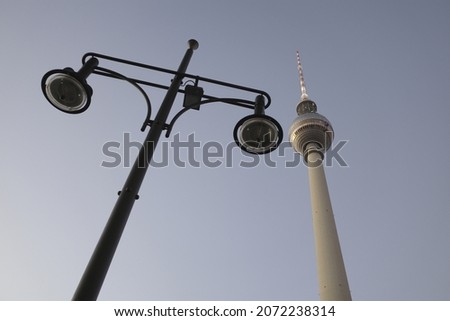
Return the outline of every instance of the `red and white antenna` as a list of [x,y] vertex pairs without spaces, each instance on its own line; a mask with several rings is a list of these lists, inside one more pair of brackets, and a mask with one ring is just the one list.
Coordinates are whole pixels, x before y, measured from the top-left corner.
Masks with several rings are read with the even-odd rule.
[[303,71],[300,58],[299,50],[298,49],[296,53],[297,55],[297,66],[299,75],[300,85],[301,97],[301,101],[308,100],[309,98],[306,88],[303,73]]

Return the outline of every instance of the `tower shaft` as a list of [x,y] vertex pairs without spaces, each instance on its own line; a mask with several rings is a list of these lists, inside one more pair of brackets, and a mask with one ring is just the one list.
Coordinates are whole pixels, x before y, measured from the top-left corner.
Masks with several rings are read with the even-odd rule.
[[[352,300],[341,250],[337,231],[323,166],[322,162],[323,154],[318,151],[311,150],[306,156],[308,165],[308,169],[311,201],[316,253],[319,288],[320,300],[333,301],[345,301]],[[317,148],[314,143],[307,146]]]

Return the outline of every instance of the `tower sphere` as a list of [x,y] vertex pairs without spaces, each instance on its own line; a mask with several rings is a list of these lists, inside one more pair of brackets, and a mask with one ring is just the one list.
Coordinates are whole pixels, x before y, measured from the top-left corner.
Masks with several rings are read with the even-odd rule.
[[327,118],[316,112],[302,113],[295,119],[289,130],[289,136],[290,142],[294,150],[302,155],[305,155],[306,148],[309,143],[314,143],[318,145],[318,147],[323,153],[327,151],[331,145],[334,136],[334,132],[330,122],[329,122]]

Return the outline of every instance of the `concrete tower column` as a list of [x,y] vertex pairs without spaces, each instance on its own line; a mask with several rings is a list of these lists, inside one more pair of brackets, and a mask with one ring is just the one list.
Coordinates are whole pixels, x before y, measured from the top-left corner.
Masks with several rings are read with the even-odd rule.
[[352,300],[351,296],[344,263],[342,255],[332,207],[322,160],[323,160],[323,155],[318,149],[316,144],[311,143],[307,145],[306,161],[308,166],[309,182],[313,224],[315,241],[316,257],[320,299],[323,300],[332,300],[341,301]]

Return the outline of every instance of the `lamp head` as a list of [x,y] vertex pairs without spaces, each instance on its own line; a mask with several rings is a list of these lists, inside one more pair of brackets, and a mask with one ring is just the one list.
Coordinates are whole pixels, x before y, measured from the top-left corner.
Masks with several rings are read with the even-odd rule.
[[282,127],[276,120],[269,116],[262,114],[254,114],[245,117],[238,122],[233,133],[235,141],[240,148],[245,151],[252,154],[264,154],[272,151],[276,149],[282,141],[283,135]]
[[91,74],[98,65],[98,59],[93,57],[83,64],[83,65],[77,73],[71,68],[60,69],[50,71],[43,76],[41,83],[41,87],[44,94],[48,101],[55,107],[64,112],[75,114],[83,112],[89,107],[93,90],[87,83],[86,78]]
[[53,70],[45,74],[41,83],[42,91],[49,102],[55,107],[64,112],[75,114],[85,111],[89,106],[93,92],[91,87],[87,84],[86,80],[81,77],[72,68],[66,68],[62,70]]

